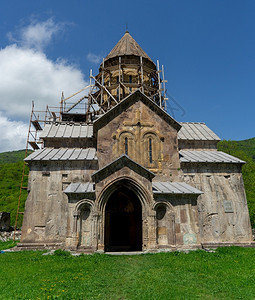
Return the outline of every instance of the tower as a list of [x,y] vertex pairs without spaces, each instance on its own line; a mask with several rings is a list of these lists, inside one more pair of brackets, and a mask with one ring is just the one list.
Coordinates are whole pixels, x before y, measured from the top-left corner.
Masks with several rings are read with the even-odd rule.
[[[160,70],[158,60],[156,65],[135,40],[127,30],[124,35],[110,52],[103,60],[99,68],[98,74],[94,76],[91,69],[90,74],[90,85],[80,91],[86,94],[72,105],[67,104],[72,96],[62,100],[62,115],[63,120],[82,121],[91,122],[112,108],[122,100],[138,89],[147,96],[159,106],[166,111],[166,97],[165,88],[164,69]],[[86,106],[86,113],[72,115],[71,112],[85,100]],[[162,73],[162,78],[159,74]]]
[[117,103],[136,90],[139,89],[159,105],[161,105],[162,97],[159,90],[160,84],[156,66],[150,58],[133,38],[127,30],[124,35],[103,61],[100,66],[99,73],[96,77],[96,86],[100,89],[92,95],[100,104],[101,109],[106,111],[113,107]]

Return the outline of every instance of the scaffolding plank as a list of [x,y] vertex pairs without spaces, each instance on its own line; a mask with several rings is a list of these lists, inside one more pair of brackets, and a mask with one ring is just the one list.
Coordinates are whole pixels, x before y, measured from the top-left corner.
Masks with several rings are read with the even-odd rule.
[[32,123],[35,129],[39,131],[43,130],[42,129],[42,128],[38,120],[33,120]]
[[32,141],[28,141],[29,145],[35,150],[41,149],[40,148],[37,144],[36,142]]

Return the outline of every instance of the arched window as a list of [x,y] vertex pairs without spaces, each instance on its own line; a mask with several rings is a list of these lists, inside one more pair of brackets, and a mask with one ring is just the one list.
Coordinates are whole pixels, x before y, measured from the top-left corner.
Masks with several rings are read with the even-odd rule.
[[129,138],[125,137],[125,154],[128,155],[128,139]]
[[120,134],[118,139],[117,137],[118,143],[118,154],[120,155],[124,154],[129,156],[130,158],[134,159],[135,157],[135,138],[132,132],[125,131],[121,133]]
[[154,132],[147,132],[143,137],[143,142],[142,140],[143,148],[144,166],[148,168],[149,168],[153,169],[158,167],[158,162],[160,155],[160,142],[157,136]]
[[148,148],[149,154],[149,162],[152,163],[153,162],[152,157],[152,140],[153,139],[149,138],[149,150]]

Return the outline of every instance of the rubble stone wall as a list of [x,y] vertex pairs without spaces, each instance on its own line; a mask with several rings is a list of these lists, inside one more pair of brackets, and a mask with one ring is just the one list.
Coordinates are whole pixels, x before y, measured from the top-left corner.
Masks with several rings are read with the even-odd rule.
[[246,197],[244,187],[241,171],[241,165],[237,164],[230,164],[208,163],[199,164],[183,163],[182,168],[184,175],[184,181],[189,184],[204,192],[205,193],[198,197],[198,202],[197,206],[201,240],[202,243],[221,243],[234,242],[239,243],[252,241],[252,235]]
[[60,162],[42,162],[35,162],[30,165],[29,182],[28,187],[29,193],[26,202],[21,241],[24,242],[64,242],[67,234],[70,215],[69,210],[68,197],[63,192],[71,182],[86,182],[90,181],[91,175],[98,166],[94,163],[89,164],[86,162],[74,162],[70,161]]
[[[4,241],[12,240],[14,235],[14,231],[2,231],[4,232],[0,232],[0,241],[6,242]],[[21,236],[21,231],[19,230],[17,230],[15,234],[15,238],[16,240],[20,240]]]

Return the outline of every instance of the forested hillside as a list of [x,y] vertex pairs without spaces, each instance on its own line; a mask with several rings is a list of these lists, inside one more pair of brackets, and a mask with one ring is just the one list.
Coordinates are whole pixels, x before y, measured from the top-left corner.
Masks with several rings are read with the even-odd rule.
[[238,149],[241,150],[242,150],[248,155],[255,161],[255,138],[253,138],[251,139],[239,141],[236,142],[237,144]]
[[[23,159],[25,155],[25,150],[21,150],[17,151],[7,152],[0,153],[0,165],[4,164],[9,163],[21,162]],[[32,151],[33,150],[28,150],[28,154],[30,154]]]
[[[0,153],[0,211],[5,211],[11,213],[11,225],[14,226],[15,222],[18,201],[20,190],[20,186],[22,174],[23,166],[23,159],[25,155],[25,150],[16,151],[10,152]],[[27,195],[26,190],[22,190],[20,211],[23,212],[24,210],[24,206]],[[21,226],[22,220],[22,215],[20,215],[19,218],[18,226]],[[24,186],[27,186],[27,175],[24,182]],[[28,169],[26,166],[26,174],[28,174]]]
[[[15,221],[18,199],[19,195],[23,164],[23,159],[25,155],[25,151],[23,150],[10,152],[0,153],[0,211],[6,211],[11,213],[11,224],[14,225]],[[242,141],[229,141],[223,140],[218,145],[218,150],[222,151],[246,161],[246,163],[243,167],[243,175],[251,221],[253,228],[255,228],[255,138]],[[27,194],[25,190],[22,190],[21,205],[20,211],[24,211],[24,206]],[[19,219],[19,226],[21,225],[22,215]],[[27,177],[26,176],[24,186],[26,186]],[[28,174],[28,169],[26,166],[26,174]]]

